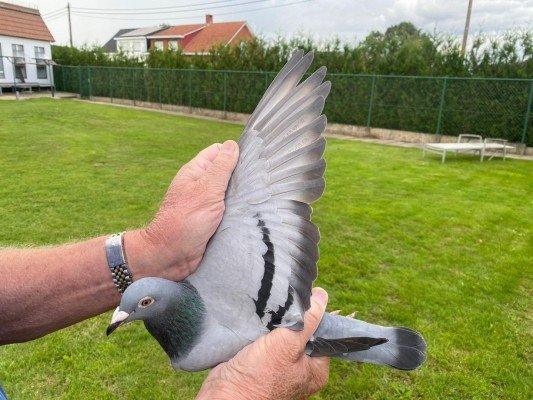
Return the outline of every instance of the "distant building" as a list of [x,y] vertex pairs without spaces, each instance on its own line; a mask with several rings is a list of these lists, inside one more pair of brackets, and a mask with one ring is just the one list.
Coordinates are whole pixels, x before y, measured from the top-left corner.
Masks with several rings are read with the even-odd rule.
[[[206,15],[205,23],[199,24],[180,25],[168,27],[160,27],[150,33],[145,33],[156,28],[144,28],[133,30],[121,30],[109,41],[104,45],[104,49],[109,53],[124,51],[137,56],[145,56],[150,48],[156,48],[162,50],[182,50],[184,54],[190,55],[197,54],[207,54],[214,45],[237,45],[243,41],[251,40],[254,36],[246,21],[214,23],[212,15]],[[112,42],[116,43],[115,47]]]
[[212,15],[206,15],[205,23],[201,24],[183,25],[173,26],[158,32],[148,37],[153,47],[163,50],[170,49],[181,49],[183,53],[188,55],[199,54],[207,54],[212,47],[216,45],[238,45],[241,41],[251,40],[254,36],[246,21],[214,23]]
[[0,87],[50,87],[54,84],[51,68],[51,42],[55,41],[52,35],[41,17],[39,10],[3,2],[0,2]]
[[131,28],[129,29],[120,29],[109,41],[104,44],[103,48],[106,53],[116,53],[117,51],[117,43],[116,38],[120,37],[122,35],[138,29],[140,28]]
[[138,28],[122,34],[114,38],[116,42],[116,48],[118,52],[122,51],[131,56],[142,58],[146,56],[150,47],[150,44],[148,38],[149,36],[167,28],[167,26],[156,26],[154,27]]
[[169,26],[163,25],[159,26],[140,28],[120,29],[109,41],[104,44],[103,48],[106,53],[112,55],[118,52],[125,52],[128,56],[142,59],[146,57],[150,48],[150,43],[148,39],[148,36],[162,30],[166,29]]

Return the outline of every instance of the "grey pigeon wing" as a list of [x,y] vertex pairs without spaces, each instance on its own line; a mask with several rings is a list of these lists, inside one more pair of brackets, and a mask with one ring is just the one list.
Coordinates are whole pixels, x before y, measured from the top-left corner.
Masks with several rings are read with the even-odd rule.
[[320,237],[317,227],[310,221],[311,209],[309,203],[317,200],[323,193],[325,162],[322,157],[325,147],[325,140],[321,135],[326,126],[326,117],[321,115],[330,87],[330,82],[322,83],[326,72],[324,66],[298,85],[312,62],[312,52],[305,55],[300,51],[291,58],[269,87],[250,119],[239,141],[240,156],[226,193],[224,217],[217,231],[210,241],[199,269],[189,278],[211,309],[217,312],[216,318],[235,332],[252,340],[257,337],[257,332],[249,331],[253,319],[264,332],[280,326],[302,329],[304,312],[309,308],[312,283],[317,276],[318,242]]

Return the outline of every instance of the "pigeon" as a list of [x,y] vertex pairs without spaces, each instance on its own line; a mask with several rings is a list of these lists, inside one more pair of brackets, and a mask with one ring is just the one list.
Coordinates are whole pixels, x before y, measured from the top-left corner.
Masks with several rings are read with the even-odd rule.
[[[326,165],[323,158],[326,142],[322,134],[326,126],[326,116],[321,114],[332,83],[325,81],[326,67],[321,67],[300,83],[313,61],[313,52],[296,51],[268,88],[248,122],[239,140],[240,156],[225,194],[225,209],[221,223],[207,245],[204,256],[197,270],[185,280],[177,282],[155,277],[144,278],[133,282],[124,293],[107,329],[108,335],[120,326],[141,319],[149,333],[159,342],[176,370],[197,371],[211,368],[232,358],[239,350],[276,328],[303,330],[305,312],[309,309],[312,285],[317,276],[319,230],[311,221],[311,203],[320,198],[325,188],[324,173]],[[408,328],[379,326],[333,312],[325,314],[305,351],[310,356],[323,356],[388,366],[403,370],[414,370],[425,361],[426,343],[420,334]]]

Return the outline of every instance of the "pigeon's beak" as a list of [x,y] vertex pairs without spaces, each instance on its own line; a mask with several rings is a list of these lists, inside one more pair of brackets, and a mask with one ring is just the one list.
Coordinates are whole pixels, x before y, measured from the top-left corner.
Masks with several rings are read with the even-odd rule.
[[131,315],[127,313],[119,310],[119,306],[113,313],[112,319],[106,331],[107,336],[108,336],[119,327],[126,322],[126,319]]

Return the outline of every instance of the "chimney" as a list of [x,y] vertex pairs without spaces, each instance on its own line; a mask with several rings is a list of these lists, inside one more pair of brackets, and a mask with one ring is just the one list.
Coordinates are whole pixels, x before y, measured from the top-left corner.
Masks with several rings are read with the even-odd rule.
[[213,15],[209,14],[206,14],[206,23],[207,25],[211,25],[213,22]]

